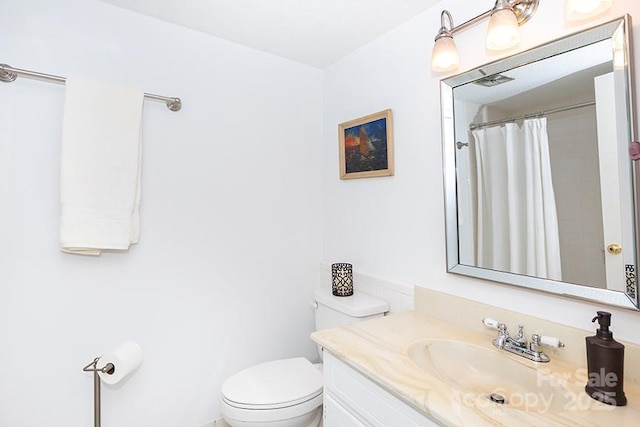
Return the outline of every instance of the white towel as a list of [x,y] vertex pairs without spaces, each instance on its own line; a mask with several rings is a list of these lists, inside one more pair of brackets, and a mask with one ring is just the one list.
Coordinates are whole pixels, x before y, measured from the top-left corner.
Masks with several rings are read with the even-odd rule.
[[139,239],[139,219],[141,156],[141,121],[144,93],[134,88],[94,81],[77,77],[67,77],[66,84],[61,157],[61,216],[60,235],[61,249],[65,252],[90,255],[100,255],[103,249],[126,250]]

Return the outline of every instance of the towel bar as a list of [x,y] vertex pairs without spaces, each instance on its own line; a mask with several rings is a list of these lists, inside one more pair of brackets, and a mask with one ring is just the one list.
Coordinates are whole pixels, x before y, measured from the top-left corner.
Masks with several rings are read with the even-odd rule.
[[[65,84],[67,78],[59,76],[22,69],[15,68],[5,64],[0,64],[0,81],[9,83],[15,81],[18,75],[44,80]],[[174,97],[168,97],[149,93],[145,93],[144,96],[150,99],[164,101],[167,107],[172,111],[180,111],[182,104],[180,98]]]

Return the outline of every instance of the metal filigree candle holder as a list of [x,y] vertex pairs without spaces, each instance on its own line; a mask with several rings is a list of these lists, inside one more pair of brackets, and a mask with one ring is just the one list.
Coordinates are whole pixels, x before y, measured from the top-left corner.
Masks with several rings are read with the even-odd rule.
[[347,263],[335,263],[331,265],[332,271],[332,295],[344,297],[353,295],[353,268],[351,264]]

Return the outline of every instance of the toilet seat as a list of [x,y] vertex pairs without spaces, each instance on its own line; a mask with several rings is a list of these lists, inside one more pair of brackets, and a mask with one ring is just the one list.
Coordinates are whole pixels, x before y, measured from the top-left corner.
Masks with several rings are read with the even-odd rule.
[[322,385],[323,381],[321,371],[305,358],[299,357],[268,362],[253,366],[237,373],[226,380],[221,387],[222,399],[226,404],[239,409],[264,410],[286,408],[302,404],[313,400],[322,394]]
[[322,375],[320,370],[305,358],[294,358],[263,363],[246,369],[227,379],[221,387],[222,396],[221,400],[223,417],[231,426],[263,426],[286,427],[308,425],[321,416],[323,398],[322,393]]
[[284,408],[259,410],[243,409],[231,406],[222,398],[222,415],[229,425],[234,426],[305,426],[309,425],[319,412],[322,413],[322,396],[321,394],[311,400],[298,405]]

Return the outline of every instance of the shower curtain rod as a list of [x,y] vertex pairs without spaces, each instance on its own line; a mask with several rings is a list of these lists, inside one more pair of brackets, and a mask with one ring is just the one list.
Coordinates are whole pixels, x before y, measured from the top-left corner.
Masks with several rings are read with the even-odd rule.
[[[18,75],[28,77],[60,83],[64,84],[66,82],[66,78],[64,77],[16,68],[10,66],[6,64],[0,64],[0,81],[5,82],[11,82],[15,81]],[[181,102],[180,98],[174,97],[169,97],[148,93],[144,93],[144,97],[155,100],[164,101],[167,107],[172,111],[179,111],[181,108]]]
[[473,123],[469,125],[470,130],[474,130],[476,129],[494,125],[507,123],[522,119],[524,119],[547,115],[566,111],[595,105],[595,100],[571,105],[556,108],[518,116],[480,123]]

